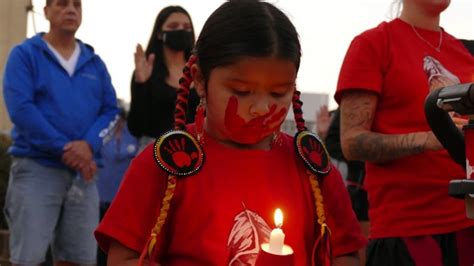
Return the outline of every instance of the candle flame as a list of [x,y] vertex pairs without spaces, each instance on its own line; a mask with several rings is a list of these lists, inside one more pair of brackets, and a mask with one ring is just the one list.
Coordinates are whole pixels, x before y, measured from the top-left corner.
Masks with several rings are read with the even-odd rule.
[[274,220],[276,227],[280,228],[282,226],[283,222],[283,215],[281,209],[277,208],[275,211],[274,216]]

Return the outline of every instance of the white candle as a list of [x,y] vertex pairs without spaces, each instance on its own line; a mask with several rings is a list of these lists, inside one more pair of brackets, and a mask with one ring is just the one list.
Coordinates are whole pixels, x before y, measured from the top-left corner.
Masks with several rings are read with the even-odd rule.
[[269,252],[276,255],[281,255],[283,254],[283,250],[285,235],[282,230],[281,228],[283,221],[283,215],[280,209],[276,209],[274,216],[275,224],[277,228],[273,229],[271,232],[269,242]]

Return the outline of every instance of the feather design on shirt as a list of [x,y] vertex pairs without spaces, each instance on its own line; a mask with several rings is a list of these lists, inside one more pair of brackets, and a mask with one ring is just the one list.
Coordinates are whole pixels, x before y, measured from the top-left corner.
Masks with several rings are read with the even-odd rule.
[[262,242],[268,242],[271,230],[267,223],[258,214],[247,209],[244,204],[244,210],[234,218],[234,225],[229,236],[227,245],[229,252],[229,266],[246,265],[254,265]]
[[429,85],[431,90],[433,90],[452,85],[459,84],[460,82],[459,78],[448,70],[436,59],[430,56],[425,56],[423,62],[424,70],[428,78]]

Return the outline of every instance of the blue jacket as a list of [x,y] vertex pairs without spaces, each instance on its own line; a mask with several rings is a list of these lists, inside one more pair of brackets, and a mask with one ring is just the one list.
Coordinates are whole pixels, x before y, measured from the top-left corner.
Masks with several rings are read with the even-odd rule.
[[103,138],[111,127],[118,112],[115,91],[111,83],[111,79],[104,63],[94,52],[92,47],[78,40],[81,52],[72,78],[61,65],[42,38],[44,33],[40,33],[35,36],[14,47],[10,54],[5,68],[4,79],[4,97],[10,118],[14,125],[12,132],[13,144],[9,150],[12,155],[20,157],[29,157],[46,166],[62,168],[66,167],[61,161],[64,144],[74,140],[84,140],[88,142],[96,155],[100,150]]
[[97,185],[99,193],[100,202],[111,203],[119,187],[123,177],[131,161],[137,153],[139,148],[138,140],[133,136],[130,133],[126,124],[121,128],[121,135],[120,140],[117,140],[113,131],[107,138],[101,150],[101,163],[99,164]]

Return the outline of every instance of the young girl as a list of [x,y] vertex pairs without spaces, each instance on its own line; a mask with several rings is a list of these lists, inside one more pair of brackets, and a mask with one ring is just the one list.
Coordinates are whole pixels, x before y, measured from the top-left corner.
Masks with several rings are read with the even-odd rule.
[[[153,146],[149,146],[134,160],[110,209],[96,232],[96,238],[109,255],[109,265],[136,265],[141,253],[140,264],[146,259],[166,265],[254,265],[262,243],[268,242],[270,233],[274,227],[273,216],[275,209],[280,208],[284,217],[282,229],[286,235],[285,243],[293,248],[295,265],[330,265],[333,257],[335,265],[358,265],[356,251],[365,244],[354,215],[340,175],[330,164],[326,151],[316,135],[305,131],[298,91],[294,88],[300,61],[300,46],[296,30],[287,17],[273,5],[264,2],[247,0],[226,2],[209,17],[196,44],[195,53],[185,68],[177,103],[176,130],[165,134]],[[196,125],[184,127],[184,111],[191,80],[203,102],[196,115]],[[278,131],[285,117],[292,102],[299,133],[294,139]],[[332,258],[329,238],[332,244]]]

